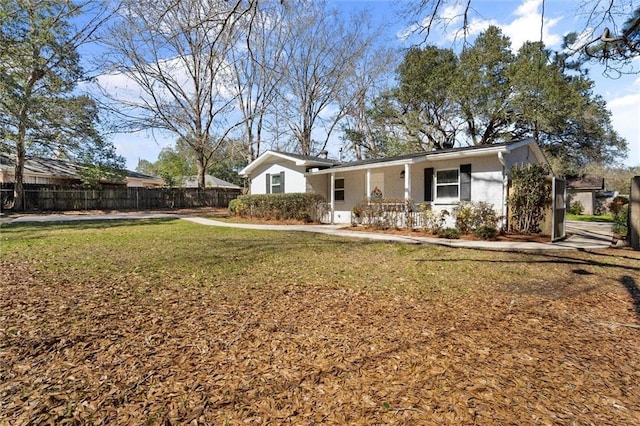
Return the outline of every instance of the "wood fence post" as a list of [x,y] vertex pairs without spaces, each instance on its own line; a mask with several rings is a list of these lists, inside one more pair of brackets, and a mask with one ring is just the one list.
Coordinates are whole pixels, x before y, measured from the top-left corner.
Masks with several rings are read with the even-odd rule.
[[635,250],[640,250],[640,176],[635,176],[631,181],[631,186],[629,206],[629,213],[628,232],[630,239],[630,246]]

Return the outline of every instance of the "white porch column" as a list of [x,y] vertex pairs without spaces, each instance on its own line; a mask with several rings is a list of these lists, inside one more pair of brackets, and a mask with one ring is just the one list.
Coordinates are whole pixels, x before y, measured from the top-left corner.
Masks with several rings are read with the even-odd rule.
[[365,198],[368,202],[370,200],[371,192],[371,170],[369,169],[367,169],[366,174],[366,186],[365,190],[366,190]]
[[411,180],[410,169],[409,164],[405,164],[404,167],[404,173],[405,177],[404,182],[404,199],[407,200],[411,199]]
[[330,178],[330,192],[329,197],[330,203],[330,223],[333,224],[334,222],[335,199],[335,173],[331,173]]

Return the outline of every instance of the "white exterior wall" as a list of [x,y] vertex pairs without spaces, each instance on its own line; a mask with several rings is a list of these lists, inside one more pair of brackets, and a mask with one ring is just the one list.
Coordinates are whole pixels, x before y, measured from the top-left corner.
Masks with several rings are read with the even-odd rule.
[[[366,196],[366,173],[362,172],[340,172],[338,169],[335,174],[335,179],[339,179],[343,178],[345,183],[344,194],[345,201],[335,201],[334,210],[334,223],[347,224],[351,222],[351,215],[352,209],[362,201]],[[331,202],[331,196],[330,191],[331,187],[330,182],[331,178],[331,174],[321,175],[326,178],[327,183],[325,196],[327,197],[327,202]]]
[[[457,169],[463,164],[471,164],[471,202],[486,202],[493,205],[495,211],[498,216],[503,215],[503,208],[506,194],[504,186],[503,173],[503,167],[495,153],[488,156],[422,163],[419,170],[420,191],[412,193],[414,201],[424,202],[424,179],[423,170],[427,167],[434,167],[434,188],[433,190],[434,198],[436,193],[435,186],[435,175],[438,170]],[[453,209],[458,204],[459,200],[452,202],[440,202],[435,198],[431,204],[432,208],[437,211],[447,210],[451,214]],[[450,216],[446,226],[455,226],[452,216]]]
[[507,171],[514,165],[518,164],[519,165],[529,164],[530,163],[537,164],[538,162],[534,154],[528,145],[512,150],[508,155],[505,155],[505,163]]
[[250,189],[251,194],[266,194],[266,174],[278,174],[284,171],[285,173],[285,182],[284,193],[293,193],[306,192],[307,187],[304,167],[297,167],[291,162],[286,162],[281,160],[281,164],[264,164],[256,170],[254,176],[251,180]]
[[[425,202],[424,197],[424,168],[434,167],[434,171],[448,169],[459,169],[461,164],[471,164],[471,201],[477,202],[481,201],[493,204],[497,215],[502,216],[505,197],[505,192],[503,176],[503,167],[495,153],[487,156],[472,158],[455,159],[435,162],[431,161],[414,164],[409,167],[410,191],[410,198],[418,204]],[[367,197],[367,170],[343,172],[338,169],[335,172],[335,179],[345,178],[345,201],[335,201],[334,218],[334,223],[350,223],[352,209]],[[384,199],[404,199],[405,178],[400,177],[405,166],[393,166],[382,168],[370,168],[371,180],[371,192],[377,187],[382,190]],[[330,188],[331,174],[324,174],[315,176],[308,176],[313,191],[325,195],[329,203],[331,199]],[[433,209],[438,211],[445,210],[451,212],[459,201],[442,203],[436,199],[431,204]],[[453,223],[447,225],[453,226]]]

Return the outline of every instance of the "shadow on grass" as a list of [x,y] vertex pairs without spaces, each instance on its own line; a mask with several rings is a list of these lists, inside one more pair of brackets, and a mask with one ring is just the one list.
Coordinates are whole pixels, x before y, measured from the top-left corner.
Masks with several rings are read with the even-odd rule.
[[635,313],[640,321],[640,288],[638,284],[634,278],[625,274],[620,280],[621,284],[625,287],[632,299],[634,307]]
[[0,228],[6,230],[22,230],[31,228],[38,229],[56,230],[75,229],[102,229],[126,226],[128,227],[135,226],[162,225],[177,221],[180,218],[160,218],[158,219],[119,219],[97,220],[61,221],[37,222],[13,222],[0,224]]
[[[418,262],[454,262],[461,261],[502,264],[516,263],[555,264],[562,264],[580,266],[593,266],[609,268],[622,268],[640,272],[640,266],[623,266],[617,263],[614,263],[589,259],[580,259],[557,253],[541,252],[534,252],[536,253],[515,251],[511,253],[522,255],[526,255],[526,258],[514,259],[476,259],[468,257],[460,258],[441,258],[419,259]],[[595,256],[601,256],[600,253],[585,251],[577,251]],[[635,258],[629,257],[624,258],[635,260]],[[612,255],[603,255],[607,257]]]
[[[547,264],[566,265],[573,266],[572,273],[579,276],[594,275],[598,275],[583,268],[586,266],[590,266],[623,270],[627,272],[640,272],[640,266],[623,265],[607,261],[606,257],[622,258],[632,260],[637,260],[637,258],[628,256],[621,256],[583,250],[574,253],[584,253],[596,257],[602,257],[606,259],[602,260],[596,259],[577,258],[567,254],[544,252],[529,253],[525,252],[512,252],[515,254],[526,255],[526,257],[515,259],[475,259],[469,256],[452,259],[446,258],[419,259],[420,262],[471,262],[505,264],[538,264],[543,265]],[[624,287],[631,297],[636,315],[640,321],[640,288],[636,279],[632,275],[624,274],[618,280]]]

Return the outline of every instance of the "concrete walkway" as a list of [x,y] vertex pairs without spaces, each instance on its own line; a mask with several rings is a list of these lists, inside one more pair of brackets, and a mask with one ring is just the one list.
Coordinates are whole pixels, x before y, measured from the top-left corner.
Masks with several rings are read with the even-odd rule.
[[333,235],[343,237],[395,242],[411,244],[429,244],[453,247],[461,247],[488,250],[510,251],[521,250],[552,250],[579,249],[584,250],[603,249],[611,246],[613,239],[613,235],[610,223],[603,223],[567,221],[567,233],[571,235],[567,239],[554,243],[488,241],[452,240],[439,238],[416,236],[407,236],[370,232],[347,230],[344,225],[287,225],[253,224],[226,222],[211,219],[167,213],[116,213],[114,214],[69,214],[29,215],[2,218],[3,223],[37,223],[83,221],[113,220],[154,219],[181,219],[202,225],[209,226],[261,230],[310,232]]
[[613,235],[610,223],[571,222],[567,223],[567,232],[572,234],[567,239],[554,243],[488,241],[452,240],[439,238],[415,236],[407,236],[370,232],[345,230],[343,225],[270,225],[231,223],[196,217],[185,217],[184,220],[203,225],[250,229],[311,232],[327,234],[344,237],[397,242],[412,244],[431,244],[445,246],[507,251],[514,250],[527,250],[590,249],[602,249],[610,247],[613,240]]

